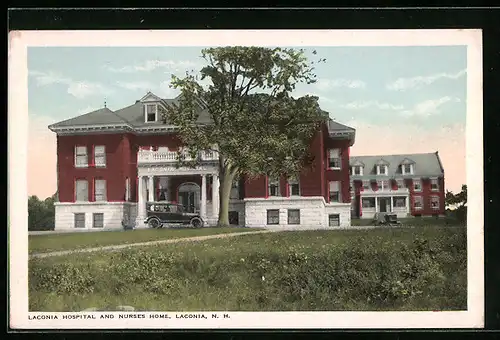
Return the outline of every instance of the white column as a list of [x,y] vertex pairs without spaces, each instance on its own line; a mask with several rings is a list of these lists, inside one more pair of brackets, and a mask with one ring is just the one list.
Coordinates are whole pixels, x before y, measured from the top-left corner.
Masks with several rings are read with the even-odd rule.
[[205,221],[206,217],[206,213],[207,195],[207,191],[206,175],[204,174],[200,176],[202,176],[201,196],[200,214],[203,220],[204,219]]
[[378,212],[378,200],[376,196],[375,199],[375,212]]
[[393,204],[393,196],[391,196],[391,201],[390,212],[394,211],[393,210],[394,205]]
[[170,200],[167,198],[171,197],[170,188],[170,178],[171,177],[167,176],[165,178],[165,186],[164,188],[166,191],[167,200]]
[[220,183],[219,176],[218,174],[213,174],[212,193],[212,204],[213,216],[214,218],[218,218],[220,205],[219,194]]
[[148,187],[149,194],[148,201],[152,202],[155,201],[155,197],[154,199],[155,194],[154,181],[154,176],[149,176],[149,180]]
[[143,176],[139,176],[138,179],[138,190],[137,197],[138,195],[137,213],[136,224],[135,228],[141,228],[145,227],[144,222],[144,220],[146,216],[146,206],[145,183],[145,179]]
[[406,196],[405,200],[406,206],[406,211],[408,215],[410,211],[410,209],[409,204],[410,206],[409,197],[410,196]]

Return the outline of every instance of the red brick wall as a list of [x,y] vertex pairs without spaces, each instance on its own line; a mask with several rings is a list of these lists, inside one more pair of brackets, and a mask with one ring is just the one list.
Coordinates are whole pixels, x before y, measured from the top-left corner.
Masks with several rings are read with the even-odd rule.
[[[72,136],[57,136],[57,148],[58,162],[57,167],[59,200],[62,202],[74,202],[75,198],[75,181],[78,179],[84,179],[88,181],[89,193],[89,200],[93,202],[94,182],[95,179],[102,179],[106,180],[107,194],[108,201],[123,201],[125,196],[125,177],[129,172],[125,166],[127,150],[123,148],[126,143],[122,134],[96,134],[92,135]],[[89,168],[75,168],[75,146],[87,146]],[[93,147],[96,145],[105,145],[106,159],[106,168],[95,168],[93,165]]]
[[244,182],[245,198],[263,198],[268,196],[267,189],[267,180],[266,176],[260,176],[256,178],[245,178]]
[[[340,181],[341,183],[342,200],[345,204],[350,202],[350,188],[349,161],[349,140],[338,140],[326,139],[324,152],[325,162],[326,175],[325,186],[326,190],[325,194],[325,198],[328,202],[329,181]],[[341,170],[332,170],[328,169],[329,155],[329,149],[333,148],[339,148],[341,151]]]

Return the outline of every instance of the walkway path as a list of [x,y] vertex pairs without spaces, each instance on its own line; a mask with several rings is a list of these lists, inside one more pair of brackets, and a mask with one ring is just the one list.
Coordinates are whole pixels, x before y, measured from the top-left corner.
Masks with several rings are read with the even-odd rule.
[[151,241],[136,243],[125,244],[104,246],[100,247],[76,249],[43,253],[39,253],[31,254],[29,258],[42,258],[56,256],[60,256],[72,254],[77,253],[84,253],[100,251],[111,251],[118,250],[126,248],[135,247],[175,243],[189,241],[201,241],[211,239],[216,239],[223,238],[234,237],[242,235],[257,234],[276,232],[283,231],[281,230],[262,230],[260,231],[242,232],[211,235],[171,239]]

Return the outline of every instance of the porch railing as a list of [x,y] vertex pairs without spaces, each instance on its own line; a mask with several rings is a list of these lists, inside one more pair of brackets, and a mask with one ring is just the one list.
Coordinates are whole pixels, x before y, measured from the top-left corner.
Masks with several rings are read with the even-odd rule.
[[[175,151],[159,151],[143,150],[138,151],[138,163],[174,163],[178,161],[178,153]],[[218,153],[214,151],[209,150],[200,152],[197,156],[199,160],[204,161],[214,161],[218,160]],[[185,160],[190,161],[194,160],[187,151],[185,154]]]

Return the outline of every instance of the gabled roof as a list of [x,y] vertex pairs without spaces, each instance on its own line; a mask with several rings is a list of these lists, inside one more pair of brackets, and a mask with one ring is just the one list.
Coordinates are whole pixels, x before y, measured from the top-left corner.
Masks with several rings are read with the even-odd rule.
[[356,162],[351,163],[351,166],[358,166],[365,167],[365,165],[362,161],[358,160],[354,161]]
[[408,158],[405,158],[400,164],[406,165],[409,164],[415,164],[415,161],[412,160]]
[[390,163],[382,157],[383,158],[381,158],[375,162],[375,165],[390,165]]
[[333,132],[355,132],[355,129],[339,123],[331,119],[329,119],[328,124],[328,130],[330,133]]
[[363,176],[352,176],[362,179],[367,179],[385,177],[383,176],[377,176],[375,167],[380,160],[385,160],[388,164],[388,177],[402,177],[400,166],[406,158],[414,162],[414,171],[413,175],[404,175],[404,177],[436,177],[443,176],[444,173],[438,153],[432,153],[405,154],[393,155],[356,156],[350,156],[350,165],[352,166],[360,162],[365,164]]

